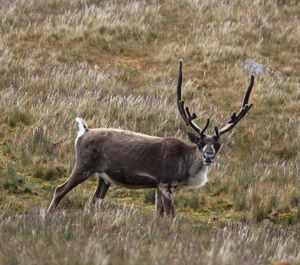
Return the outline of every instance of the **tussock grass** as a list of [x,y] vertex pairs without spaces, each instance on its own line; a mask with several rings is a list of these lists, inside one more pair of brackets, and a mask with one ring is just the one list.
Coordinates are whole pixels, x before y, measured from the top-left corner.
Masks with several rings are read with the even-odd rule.
[[[237,188],[245,193],[254,184],[267,187],[275,182],[280,184],[287,194],[292,193],[292,187],[297,185],[298,168],[299,120],[297,113],[299,109],[298,55],[295,49],[296,38],[299,27],[297,18],[291,15],[300,8],[295,2],[284,5],[273,3],[221,3],[217,1],[184,1],[177,3],[163,4],[139,1],[131,1],[97,4],[83,1],[37,2],[33,1],[5,3],[1,15],[3,37],[1,41],[1,94],[0,105],[5,114],[2,118],[1,133],[7,137],[3,142],[9,142],[14,153],[9,156],[6,150],[2,156],[18,158],[22,154],[32,154],[28,166],[50,163],[66,164],[68,174],[74,160],[73,143],[75,132],[74,117],[83,116],[91,127],[120,127],[155,135],[184,137],[185,128],[178,116],[174,99],[178,58],[186,58],[184,97],[201,118],[200,123],[210,115],[216,125],[224,123],[232,111],[238,109],[249,73],[242,69],[244,60],[250,57],[283,74],[279,79],[270,72],[263,74],[256,82],[253,98],[255,106],[233,134],[227,136],[218,165],[214,169],[211,185],[206,189],[215,194],[230,193]],[[44,139],[37,140],[34,135],[35,128],[46,128]],[[18,170],[26,172],[34,170],[19,166]],[[157,37],[149,43],[148,35]],[[6,125],[15,129],[11,131]],[[223,171],[227,173],[220,178]],[[258,11],[254,13],[248,9]]]
[[[299,82],[300,62],[299,47],[300,25],[299,20],[300,6],[298,1],[219,1],[215,0],[145,1],[126,0],[109,2],[84,0],[52,1],[23,0],[13,1],[2,0],[0,12],[0,190],[0,206],[8,204],[12,215],[41,205],[45,207],[51,199],[53,187],[68,177],[74,164],[74,141],[76,133],[75,117],[82,116],[90,127],[117,127],[160,136],[173,136],[186,140],[187,129],[179,117],[175,102],[178,58],[184,58],[184,97],[190,108],[198,114],[200,125],[210,116],[214,125],[224,125],[232,112],[238,110],[253,68],[245,66],[248,58],[264,66],[262,72],[257,78],[251,100],[255,105],[233,132],[223,137],[223,144],[217,164],[211,169],[209,183],[199,190],[179,192],[176,204],[181,216],[190,216],[205,223],[229,221],[269,222],[299,226],[300,198],[299,170],[300,88]],[[80,219],[62,215],[62,227],[58,223],[50,224],[49,228],[59,240],[67,240],[54,232],[72,226],[71,220],[78,223],[82,238],[96,244],[85,246],[80,259],[83,264],[92,263],[99,258],[117,264],[122,253],[126,261],[137,265],[144,254],[148,263],[158,260],[195,264],[198,256],[207,263],[237,264],[241,257],[236,257],[239,245],[255,246],[270,259],[257,256],[257,262],[285,259],[284,255],[271,253],[260,242],[269,242],[273,229],[263,225],[258,228],[246,225],[226,226],[228,230],[217,229],[218,233],[208,234],[200,229],[203,239],[193,241],[200,249],[193,249],[193,242],[186,246],[178,244],[171,252],[170,245],[151,245],[153,253],[146,256],[146,246],[136,255],[119,245],[115,262],[107,247],[101,248],[95,238],[80,229],[85,227]],[[109,191],[107,200],[112,204],[129,201],[146,208],[153,202],[154,191],[128,191],[114,187]],[[91,195],[96,183],[91,179],[74,191],[65,201],[64,207],[75,209],[82,207]],[[30,215],[37,222],[41,217],[38,213],[18,214],[13,218],[25,221],[24,229],[19,230],[19,240],[31,230]],[[289,246],[289,234],[281,231],[274,248],[280,251],[280,246]],[[177,231],[191,233],[194,223],[189,220]],[[2,243],[1,249],[13,264],[14,251],[6,248]],[[286,259],[296,260],[300,256],[288,247]],[[159,239],[160,228],[150,236],[145,231],[148,242]],[[148,226],[149,217],[135,212],[137,225],[145,219]],[[115,209],[101,219],[104,223],[115,218]],[[15,232],[20,222],[12,225],[7,217],[3,222]],[[62,262],[62,250],[54,246],[58,264]],[[66,231],[67,237],[78,243],[76,235]],[[250,242],[243,236],[244,232],[258,239]],[[169,256],[160,256],[158,249],[164,249]],[[24,251],[23,263],[29,260],[29,253]],[[38,246],[42,247],[44,238],[40,237]],[[133,242],[133,247],[140,247],[139,242]],[[176,252],[185,253],[177,259]],[[245,253],[245,261],[252,255]],[[88,218],[99,218],[93,213]],[[113,237],[110,242],[116,242],[117,237]],[[219,259],[217,249],[222,250]],[[130,235],[134,240],[134,230]],[[231,256],[233,260],[224,259]]]
[[[50,219],[45,219],[42,209],[37,208],[25,214],[18,214],[13,217],[7,216],[4,208],[1,213],[0,246],[0,262],[4,264],[41,264],[69,264],[73,263],[80,264],[166,264],[171,262],[175,264],[273,264],[279,261],[286,262],[286,264],[297,264],[300,258],[298,247],[300,238],[298,233],[291,228],[277,226],[266,224],[259,227],[245,224],[226,224],[221,227],[205,223],[191,224],[187,218],[180,218],[172,223],[168,220],[154,220],[152,214],[143,213],[132,206],[115,206],[104,204],[100,212],[95,212],[86,206],[84,211],[79,214],[60,212]],[[6,242],[10,242],[9,247]]]

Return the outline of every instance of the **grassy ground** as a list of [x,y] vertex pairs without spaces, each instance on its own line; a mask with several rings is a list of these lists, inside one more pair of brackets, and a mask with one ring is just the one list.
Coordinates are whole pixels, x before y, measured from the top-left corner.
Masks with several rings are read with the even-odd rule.
[[[202,259],[204,264],[239,264],[244,256],[247,264],[283,261],[300,264],[300,251],[292,247],[299,245],[300,197],[299,165],[300,93],[299,77],[300,67],[299,43],[300,39],[300,4],[296,1],[220,1],[216,0],[144,1],[41,0],[17,1],[0,0],[0,189],[1,219],[0,252],[6,264],[27,263],[30,258],[32,265],[46,259],[52,265],[58,254],[57,264],[71,262],[55,244],[56,240],[67,246],[70,254],[82,246],[85,250],[77,264],[96,264],[98,259],[109,264],[119,264],[121,260],[129,264],[163,264],[167,262],[193,264]],[[75,117],[82,116],[90,127],[118,127],[158,136],[174,136],[186,140],[187,129],[178,115],[175,102],[178,58],[184,58],[184,98],[200,118],[198,122],[202,125],[210,116],[214,125],[223,125],[234,110],[238,110],[252,70],[246,66],[249,58],[265,66],[261,74],[257,76],[252,98],[254,106],[233,132],[223,137],[224,144],[217,162],[211,170],[209,183],[201,189],[180,191],[175,202],[179,213],[176,224],[152,224],[153,191],[130,191],[116,187],[109,191],[107,201],[107,214],[85,213],[77,215],[61,211],[53,222],[44,221],[42,212],[50,201],[54,187],[68,177],[74,164]],[[59,207],[77,212],[84,208],[96,185],[92,178],[70,193]],[[38,250],[48,242],[52,249],[48,254]],[[135,227],[122,227],[122,223],[132,219]],[[134,210],[122,209],[124,203],[135,205]],[[115,226],[109,227],[120,214],[121,221]],[[35,247],[29,247],[31,240],[41,242]],[[9,241],[14,248],[9,250],[5,245]],[[74,235],[66,239],[64,233]],[[118,245],[113,251],[110,244]],[[18,250],[24,244],[24,252]],[[139,248],[138,254],[131,251]]]
[[114,207],[110,204],[103,206],[102,212],[95,212],[88,207],[80,214],[62,211],[55,215],[51,220],[45,219],[39,209],[32,210],[23,215],[7,216],[2,211],[0,251],[0,264],[137,264],[245,264],[299,264],[299,248],[300,239],[298,231],[292,227],[287,227],[264,225],[256,226],[248,224],[229,223],[220,225],[204,222],[193,222],[187,217],[178,218],[173,224],[166,219],[159,222],[153,219],[152,214],[143,213],[133,207]]

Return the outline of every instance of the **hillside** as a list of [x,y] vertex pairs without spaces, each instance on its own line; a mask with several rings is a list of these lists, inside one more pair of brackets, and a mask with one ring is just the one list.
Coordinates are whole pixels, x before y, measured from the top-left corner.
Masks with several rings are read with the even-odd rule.
[[[0,219],[0,264],[11,264],[62,264],[164,264],[168,262],[177,264],[211,264],[254,264],[300,264],[300,250],[294,247],[300,244],[299,224],[300,220],[300,129],[300,51],[300,3],[296,1],[249,1],[186,0],[174,1],[129,0],[123,1],[63,0],[0,0]],[[188,142],[186,135],[188,129],[178,114],[175,100],[179,58],[184,59],[184,99],[199,116],[198,122],[201,126],[210,116],[212,127],[224,125],[233,111],[239,110],[251,73],[256,75],[251,101],[255,104],[247,115],[232,132],[222,137],[223,145],[216,163],[210,171],[208,184],[197,190],[183,190],[176,194],[176,207],[179,217],[172,223],[165,220],[157,223],[153,220],[154,204],[154,192],[150,190],[131,190],[115,187],[109,190],[103,210],[95,213],[88,205],[97,183],[93,177],[68,194],[61,203],[56,217],[50,223],[44,220],[43,212],[50,202],[54,188],[68,177],[75,163],[74,145],[77,129],[75,118],[79,116],[85,119],[90,127],[108,127],[121,128],[158,136],[174,136]],[[65,259],[57,241],[66,246],[66,253],[86,249],[78,259]],[[48,245],[51,252],[38,251]],[[7,241],[15,248],[7,248]],[[33,248],[30,242],[38,242]],[[116,250],[110,246],[115,243]]]

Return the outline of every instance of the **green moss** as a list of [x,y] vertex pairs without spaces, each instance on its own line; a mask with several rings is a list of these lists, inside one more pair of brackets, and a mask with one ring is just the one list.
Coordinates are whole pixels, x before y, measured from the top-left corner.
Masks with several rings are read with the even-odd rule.
[[212,206],[212,210],[220,212],[224,212],[232,208],[233,205],[231,205],[233,204],[225,201],[223,202],[219,202],[215,204]]
[[278,217],[277,221],[282,224],[290,225],[295,223],[296,221],[296,217],[293,213],[289,212],[284,212],[286,213],[280,213],[278,216]]

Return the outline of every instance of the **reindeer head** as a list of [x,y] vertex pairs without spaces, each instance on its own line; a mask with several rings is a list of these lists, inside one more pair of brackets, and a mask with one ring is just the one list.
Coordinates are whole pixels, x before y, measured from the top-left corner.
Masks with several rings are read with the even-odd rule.
[[197,117],[196,113],[191,114],[189,108],[184,106],[184,102],[181,97],[182,87],[182,66],[183,62],[181,59],[179,62],[179,74],[177,90],[177,103],[180,114],[187,126],[190,126],[196,133],[196,135],[188,131],[188,137],[191,142],[196,144],[201,152],[202,150],[204,164],[212,164],[221,146],[220,139],[221,135],[231,130],[245,115],[249,111],[253,104],[248,104],[249,99],[254,82],[254,77],[252,74],[250,83],[245,95],[241,108],[238,114],[234,113],[232,114],[230,119],[225,126],[220,129],[217,127],[214,128],[215,133],[212,135],[205,134],[210,122],[210,119],[208,119],[204,127],[200,128],[194,121]]

